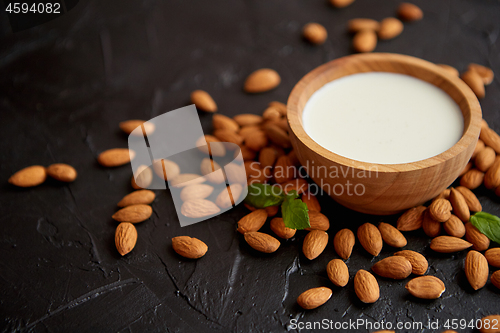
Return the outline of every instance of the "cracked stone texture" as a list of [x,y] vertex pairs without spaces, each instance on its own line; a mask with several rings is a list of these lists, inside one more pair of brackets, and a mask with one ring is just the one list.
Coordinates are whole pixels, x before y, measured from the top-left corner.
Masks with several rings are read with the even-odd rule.
[[[95,157],[105,149],[127,146],[126,136],[119,132],[118,122],[129,119],[147,119],[187,104],[191,90],[200,88],[211,92],[222,114],[260,113],[271,100],[285,101],[294,84],[306,73],[325,62],[351,53],[349,36],[345,31],[346,21],[357,16],[378,19],[393,15],[399,1],[360,0],[340,11],[321,0],[223,1],[81,1],[71,12],[43,25],[12,35],[4,13],[0,14],[0,105],[2,118],[0,134],[2,231],[0,235],[0,279],[0,326],[2,331],[61,332],[145,332],[271,332],[293,331],[289,320],[316,321],[325,318],[335,321],[366,319],[371,321],[404,322],[456,319],[469,320],[500,312],[500,292],[490,284],[476,292],[469,286],[462,268],[466,253],[443,255],[431,252],[428,239],[421,231],[408,233],[408,248],[422,253],[429,259],[429,273],[442,279],[448,287],[442,298],[432,301],[415,300],[404,288],[405,282],[378,278],[382,297],[374,305],[363,305],[354,294],[352,279],[358,269],[369,269],[374,262],[395,252],[386,245],[379,258],[372,258],[356,243],[353,255],[347,262],[352,281],[343,289],[332,286],[324,270],[328,261],[337,257],[331,243],[317,260],[309,261],[300,253],[305,232],[283,243],[275,254],[263,255],[253,251],[236,231],[235,222],[248,212],[243,206],[199,224],[180,228],[169,191],[157,191],[152,219],[138,225],[138,243],[132,253],[121,259],[114,246],[115,222],[110,218],[120,198],[131,191],[129,166],[106,170],[98,165]],[[470,61],[490,66],[498,75],[481,102],[485,118],[495,130],[500,130],[500,40],[500,5],[499,1],[423,0],[415,2],[425,11],[424,21],[406,24],[404,33],[393,40],[380,42],[376,51],[404,53],[464,70]],[[7,184],[8,177],[17,170],[33,164],[48,165],[55,162],[68,162],[78,170],[78,179],[68,186],[51,180],[36,188],[18,189]],[[342,227],[356,228],[360,223],[385,221],[394,223],[397,218],[363,215],[344,209],[325,196],[320,203],[331,222],[330,239]],[[282,76],[282,84],[272,92],[252,96],[242,93],[242,82],[251,71],[263,67],[275,68]],[[196,261],[182,259],[171,250],[171,237],[185,234],[203,240],[210,247],[206,256]],[[319,286],[333,287],[332,299],[325,305],[313,311],[302,311],[294,301],[303,290]],[[300,28],[310,20],[324,24],[330,35],[325,45],[314,48],[300,39]],[[482,187],[477,191],[485,211],[500,215],[500,199]],[[205,132],[211,131],[211,115],[200,114]],[[428,332],[445,330],[441,329],[399,330]],[[262,231],[272,233],[266,225]]]

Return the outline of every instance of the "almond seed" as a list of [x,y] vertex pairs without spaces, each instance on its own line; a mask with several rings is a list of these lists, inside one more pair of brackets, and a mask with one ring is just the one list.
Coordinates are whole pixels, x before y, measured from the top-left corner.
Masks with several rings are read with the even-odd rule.
[[213,134],[216,138],[222,142],[226,142],[233,143],[237,145],[241,145],[243,141],[243,137],[241,136],[237,133],[233,131],[225,129],[221,129],[219,130],[215,130]]
[[374,256],[378,256],[383,246],[383,242],[381,234],[377,227],[370,223],[365,223],[358,228],[357,233],[358,238],[360,243],[366,251]]
[[198,239],[187,236],[179,236],[172,238],[172,246],[175,252],[182,256],[186,258],[193,259],[197,259],[204,256],[208,250],[208,246],[202,241]]
[[150,217],[152,213],[152,209],[149,205],[143,204],[136,204],[128,206],[121,209],[111,216],[113,219],[119,222],[123,222],[138,223],[144,221]]
[[384,19],[380,22],[380,26],[378,32],[378,37],[383,40],[391,39],[396,37],[401,34],[404,28],[403,23],[399,20],[397,18],[389,17]]
[[361,30],[354,35],[352,43],[353,49],[357,52],[364,53],[368,52],[372,52],[376,47],[377,43],[377,36],[374,30],[363,29],[365,30]]
[[308,209],[310,212],[313,211],[319,212],[321,211],[321,207],[318,201],[317,197],[309,192],[305,193],[304,193],[301,198],[303,202],[307,205]]
[[452,214],[450,218],[443,225],[443,226],[445,230],[448,235],[459,238],[461,238],[465,235],[466,231],[464,224],[458,217]]
[[267,234],[259,232],[248,232],[244,234],[245,241],[254,249],[258,251],[266,253],[270,253],[274,252],[279,248],[280,244],[279,240]]
[[262,116],[264,120],[276,120],[281,118],[281,114],[279,110],[276,108],[272,106],[270,106],[263,112]]
[[263,129],[270,141],[279,146],[286,149],[291,147],[291,142],[288,133],[284,130],[278,126],[274,124],[266,124]]
[[500,248],[493,248],[491,249],[490,249],[485,252],[485,256],[487,259],[490,265],[496,267],[500,268]]
[[490,280],[494,286],[500,289],[500,270],[498,270],[491,275]]
[[303,246],[303,252],[306,257],[310,260],[312,260],[316,258],[323,252],[326,247],[328,243],[328,235],[325,231],[317,230],[311,230],[304,239]]
[[448,201],[451,192],[451,188],[450,190],[449,188],[444,190],[434,199],[442,198],[443,199],[447,199]]
[[492,129],[486,126],[481,128],[480,137],[480,138],[484,143],[485,145],[490,147],[494,149],[497,154],[500,154],[500,136]]
[[480,289],[485,286],[488,279],[489,273],[488,262],[486,258],[479,252],[474,250],[468,252],[465,262],[465,273],[468,280],[473,289],[476,290]]
[[485,150],[485,145],[483,141],[480,139],[479,138],[476,144],[475,148],[471,157],[471,159],[476,157],[484,148]]
[[[467,172],[461,177],[460,181],[460,185],[472,190],[477,188],[478,187],[482,184],[485,177],[485,174],[477,169],[473,168]],[[488,171],[492,170],[494,165],[488,170]],[[499,184],[500,182],[500,174],[499,176]]]
[[153,166],[152,164],[153,169],[157,176],[165,180],[172,179],[176,178],[180,173],[180,168],[178,164],[170,160],[166,159],[158,159],[153,161]]
[[201,173],[207,181],[208,181],[214,184],[220,184],[225,182],[225,178],[220,166],[218,163],[209,158],[204,158],[201,163],[200,168]]
[[306,228],[306,230],[319,230],[326,231],[328,230],[330,226],[329,219],[323,214],[317,211],[309,211],[308,214],[309,216],[310,228]]
[[174,178],[170,181],[170,185],[175,188],[180,188],[196,184],[198,184],[202,183],[206,181],[206,179],[200,175],[196,174],[193,174],[188,173],[184,174],[180,174],[176,177]]
[[249,232],[258,231],[265,223],[268,216],[266,211],[263,209],[258,209],[250,213],[245,216],[238,221],[238,227],[237,231],[243,234]]
[[469,220],[470,216],[470,211],[466,201],[461,192],[458,191],[452,187],[450,195],[450,200],[449,200],[453,208],[453,210],[454,214],[464,222],[470,221]]
[[409,3],[401,3],[398,8],[397,12],[399,17],[403,20],[409,22],[421,20],[423,17],[423,13],[421,9],[417,6],[413,4]]
[[30,187],[37,186],[41,184],[46,180],[47,174],[46,168],[42,166],[38,165],[33,165],[35,166],[30,166],[20,170],[15,173],[9,178],[8,182],[13,185],[20,187]]
[[462,186],[458,186],[457,188],[456,186],[456,190],[462,194],[467,204],[470,211],[477,212],[482,211],[482,206],[475,194],[467,188]]
[[412,208],[408,210],[400,216],[397,222],[397,229],[401,231],[412,231],[420,229],[422,226],[424,215],[425,210],[426,212],[426,206],[418,206]]
[[281,184],[280,185],[283,189],[286,194],[293,190],[297,192],[300,195],[305,193],[308,189],[309,184],[306,180],[301,178],[297,178]]
[[330,299],[332,294],[332,290],[328,288],[324,287],[319,287],[317,288],[313,288],[306,291],[301,294],[297,299],[297,303],[303,308],[307,310],[313,309],[318,307],[324,304]]
[[250,114],[246,113],[248,114],[239,114],[233,117],[234,120],[241,126],[248,126],[257,125],[261,124],[263,120],[262,116],[254,114]]
[[259,157],[259,161],[262,168],[269,167],[273,167],[275,162],[277,158],[277,152],[275,148],[271,147],[264,147],[260,152]]
[[268,143],[268,139],[264,131],[260,130],[253,132],[252,134],[245,138],[245,145],[250,149],[254,151],[259,151],[265,147],[266,147]]
[[271,220],[270,225],[271,230],[279,237],[283,239],[287,239],[292,238],[295,234],[297,229],[293,229],[286,227],[282,218],[276,217]]
[[452,253],[462,251],[472,246],[472,244],[462,239],[450,236],[440,236],[433,239],[432,240],[430,245],[431,249],[437,252],[444,253]]
[[461,79],[468,85],[477,97],[477,98],[481,99],[485,97],[485,89],[484,85],[483,80],[479,74],[475,71],[471,70],[467,70],[466,72],[461,75]]
[[[119,128],[125,133],[129,135],[137,136],[142,137],[146,132],[146,135],[151,135],[155,130],[155,125],[153,122],[149,122],[142,120],[127,120],[129,121],[124,121],[119,123]],[[142,127],[141,130],[135,131],[134,130],[139,127]]]
[[155,193],[149,190],[139,190],[131,193],[125,196],[118,202],[117,206],[120,207],[125,207],[138,204],[149,204],[153,202],[155,198]]
[[405,288],[415,297],[423,299],[436,299],[440,297],[444,293],[446,289],[444,284],[439,278],[432,276],[427,275],[415,278],[411,280],[406,284]]
[[386,278],[397,279],[404,279],[408,277],[412,272],[412,266],[410,262],[403,256],[391,256],[379,261],[372,266],[372,270],[378,275]]
[[338,259],[332,259],[327,265],[327,274],[331,282],[335,285],[339,287],[343,287],[347,285],[349,278],[349,273],[347,265],[342,260]]
[[364,303],[374,303],[379,299],[380,295],[380,291],[378,283],[376,279],[372,274],[365,270],[361,269],[355,274],[354,280],[354,286],[355,292],[359,299]]
[[327,32],[325,28],[321,24],[315,23],[309,23],[304,26],[302,31],[303,37],[309,41],[310,43],[318,45],[323,44],[327,38]]
[[467,241],[473,244],[473,249],[477,250],[478,251],[484,251],[488,249],[490,245],[490,241],[488,237],[480,232],[472,223],[468,222],[466,223],[465,224],[466,234],[465,234]]
[[205,184],[192,184],[194,185],[190,185],[183,188],[182,189],[180,193],[180,197],[182,201],[186,201],[198,199],[204,199],[211,195],[214,189],[213,186],[212,186]]
[[492,166],[495,161],[496,153],[491,147],[486,147],[481,151],[480,151],[476,157],[475,156],[474,162],[476,166],[480,171],[485,172]]
[[352,33],[355,33],[364,30],[369,30],[376,31],[378,30],[380,25],[378,21],[372,19],[366,18],[356,18],[348,21],[348,31]]
[[153,172],[148,166],[144,165],[140,165],[137,169],[135,173],[137,176],[137,180],[136,180],[133,175],[131,181],[131,186],[135,189],[141,189],[148,188],[151,184],[153,180]]
[[493,189],[499,186],[500,186],[500,158],[497,158],[493,165],[490,167],[484,176],[484,183],[485,187],[489,189]]
[[119,253],[123,256],[132,251],[135,246],[137,239],[137,232],[135,227],[132,223],[126,222],[121,222],[117,227],[115,233],[115,244],[117,249]]
[[403,234],[401,232],[391,225],[387,223],[381,222],[378,227],[379,230],[382,236],[382,238],[389,246],[396,247],[403,247],[407,245],[407,241]]
[[273,172],[274,179],[276,183],[281,184],[293,179],[297,176],[297,171],[295,166],[291,162],[287,155],[283,155],[278,158],[275,165]]
[[73,182],[77,177],[77,171],[71,166],[67,164],[60,163],[56,163],[51,165],[47,167],[46,171],[48,175],[55,179],[59,181],[66,182]]
[[342,229],[335,235],[334,240],[334,247],[338,255],[345,260],[349,258],[352,252],[353,247],[355,243],[355,237],[353,232],[349,229]]
[[202,152],[209,155],[214,156],[221,157],[225,156],[226,152],[226,148],[215,136],[209,135],[204,135],[199,138],[195,143],[196,147]]
[[181,209],[181,213],[185,216],[191,218],[200,218],[210,216],[219,213],[220,211],[219,207],[211,201],[204,199],[194,199],[196,200],[187,201],[182,204]]
[[477,64],[473,63],[469,63],[468,70],[473,71],[475,71],[481,78],[484,85],[488,85],[491,84],[494,78],[494,74],[492,70],[490,68]]
[[427,236],[433,238],[438,236],[442,233],[441,232],[442,227],[440,222],[435,221],[432,217],[429,211],[429,209],[428,208],[424,214],[424,217],[422,225],[422,227]]
[[[445,199],[440,198],[435,200],[434,200],[429,207],[429,213],[432,218],[433,219],[438,222],[445,222],[450,218],[451,214],[452,207],[451,202]],[[451,197],[451,192],[450,195]]]
[[394,254],[396,256],[400,256],[404,257],[411,263],[412,269],[412,273],[418,275],[423,275],[427,272],[428,268],[428,262],[426,258],[421,254],[417,252],[409,250],[401,250],[403,251],[399,251]]
[[482,333],[500,333],[500,315],[496,314],[498,315],[490,315],[485,317],[481,319],[481,324],[479,324],[480,328],[479,331]]
[[343,8],[353,3],[356,0],[330,0],[331,5],[337,8]]
[[229,185],[230,184],[245,184],[246,182],[246,175],[244,165],[239,165],[235,163],[232,162],[227,164],[224,168]]
[[190,98],[191,98],[191,102],[200,110],[213,113],[217,111],[217,106],[210,94],[205,91],[201,90],[196,90],[191,93]]
[[258,93],[265,92],[271,90],[275,88],[280,84],[281,80],[280,76],[275,70],[267,68],[263,68],[255,71],[249,75],[245,81],[244,86],[244,91],[248,93]]
[[110,149],[103,152],[98,156],[98,161],[102,166],[109,167],[115,167],[123,165],[129,163],[135,156],[135,151],[124,148],[116,148],[114,149]]
[[224,115],[220,114],[214,114],[212,120],[212,125],[214,129],[214,130],[221,129],[230,130],[234,132],[238,132],[240,128],[240,127],[236,121]]

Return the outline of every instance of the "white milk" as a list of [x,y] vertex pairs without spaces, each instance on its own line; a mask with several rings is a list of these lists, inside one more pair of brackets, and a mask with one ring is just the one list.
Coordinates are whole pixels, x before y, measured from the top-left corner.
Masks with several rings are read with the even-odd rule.
[[429,83],[413,77],[401,74],[377,72],[350,75],[333,81],[325,85],[313,94],[306,104],[303,113],[304,128],[307,134],[321,146],[339,155],[352,159],[369,163],[392,164],[415,162],[440,154],[453,146],[461,138],[464,127],[463,116],[457,104],[442,90]]

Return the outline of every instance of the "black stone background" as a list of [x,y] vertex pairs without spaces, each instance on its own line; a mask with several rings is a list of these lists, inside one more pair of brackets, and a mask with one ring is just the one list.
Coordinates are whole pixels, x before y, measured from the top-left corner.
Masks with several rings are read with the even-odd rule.
[[[474,319],[500,312],[500,292],[490,284],[476,292],[471,289],[462,270],[466,253],[439,255],[428,249],[429,239],[420,231],[407,234],[409,244],[406,248],[421,252],[429,259],[429,273],[443,279],[448,288],[442,298],[432,301],[416,300],[403,287],[408,280],[394,282],[378,277],[382,296],[374,305],[363,305],[354,294],[352,278],[358,269],[369,269],[374,262],[395,252],[386,245],[379,258],[372,258],[357,244],[348,263],[351,281],[344,289],[331,286],[324,269],[329,260],[337,257],[331,242],[319,258],[310,262],[300,253],[304,232],[283,243],[276,253],[264,256],[250,249],[234,226],[247,211],[242,205],[209,221],[180,228],[169,191],[157,191],[152,219],[137,225],[139,239],[133,252],[121,259],[114,246],[115,222],[110,218],[120,198],[131,191],[129,166],[106,170],[96,163],[97,154],[106,149],[127,146],[127,138],[118,130],[118,122],[129,119],[147,119],[188,104],[190,91],[200,88],[211,92],[222,114],[261,113],[271,99],[285,102],[294,84],[310,70],[328,61],[352,53],[345,23],[356,16],[378,19],[394,15],[399,0],[359,0],[344,10],[333,9],[324,0],[188,1],[82,1],[67,14],[43,25],[12,34],[4,12],[0,17],[0,81],[1,137],[0,321],[1,331],[66,332],[234,332],[278,332],[290,330],[289,319],[346,321],[360,318],[375,321],[405,322],[456,319]],[[492,67],[499,76],[486,90],[486,98],[481,102],[485,118],[495,130],[500,130],[500,38],[500,2],[493,0],[416,0],[426,14],[423,21],[405,25],[405,32],[394,40],[380,42],[376,51],[408,54],[434,62],[450,64],[463,71],[471,61]],[[50,180],[37,188],[17,189],[6,183],[10,174],[32,164],[47,165],[63,161],[76,167],[80,176],[69,186]],[[395,217],[368,216],[348,211],[324,196],[320,202],[331,222],[330,239],[342,227],[356,228],[362,222],[395,221]],[[273,92],[246,96],[241,87],[248,73],[263,67],[275,68],[282,76],[282,84]],[[182,259],[171,250],[171,237],[187,234],[208,243],[208,255],[196,261]],[[305,289],[326,285],[334,290],[331,301],[316,310],[302,311],[295,299]],[[312,20],[323,24],[330,34],[326,44],[313,48],[300,38],[301,27]],[[477,190],[485,211],[500,215],[500,198],[483,188]],[[199,114],[206,132],[211,132],[211,114]]]

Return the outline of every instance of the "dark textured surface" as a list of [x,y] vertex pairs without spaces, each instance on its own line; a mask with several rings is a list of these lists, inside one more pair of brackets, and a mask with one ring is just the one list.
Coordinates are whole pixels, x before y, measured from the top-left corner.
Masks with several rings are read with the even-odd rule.
[[[464,253],[440,256],[428,248],[429,239],[421,232],[408,233],[408,248],[424,253],[430,261],[429,273],[442,279],[448,288],[441,299],[423,302],[410,297],[404,288],[406,281],[394,282],[380,278],[381,299],[373,305],[362,305],[354,294],[352,278],[359,268],[369,269],[374,261],[357,243],[348,263],[351,281],[345,288],[333,288],[333,298],[323,307],[305,313],[295,304],[296,297],[307,288],[331,285],[324,270],[328,261],[337,257],[331,243],[320,257],[310,263],[301,253],[304,232],[283,243],[274,255],[260,255],[248,247],[234,225],[248,211],[242,206],[208,221],[180,229],[169,192],[158,190],[152,219],[137,225],[139,236],[134,252],[121,259],[113,244],[115,222],[110,218],[122,196],[130,192],[130,168],[103,169],[96,162],[97,153],[109,148],[126,147],[126,137],[118,131],[117,122],[132,118],[147,119],[187,104],[190,91],[199,88],[210,91],[223,114],[260,113],[271,99],[285,101],[294,84],[306,73],[324,62],[350,53],[350,38],[345,32],[346,20],[356,17],[382,18],[393,15],[399,1],[357,0],[352,6],[338,11],[321,0],[197,1],[166,1],[81,1],[70,13],[41,26],[12,35],[4,14],[0,14],[1,39],[0,64],[1,156],[0,325],[2,331],[68,332],[158,331],[177,332],[277,332],[289,330],[290,319],[348,321],[360,318],[372,321],[405,322],[456,319],[475,319],[500,311],[500,292],[490,284],[474,293],[463,274]],[[500,2],[492,0],[470,1],[417,1],[426,14],[423,21],[405,25],[405,32],[395,40],[379,43],[377,51],[403,53],[465,69],[469,61],[491,66],[500,76]],[[76,182],[65,186],[50,180],[35,189],[17,189],[7,184],[8,177],[17,170],[32,164],[48,165],[57,161],[74,165],[80,174]],[[243,94],[241,87],[246,75],[260,67],[274,68],[281,74],[283,82],[276,91],[254,96]],[[342,227],[354,228],[361,222],[395,221],[394,217],[384,218],[357,214],[337,206],[329,197],[320,200],[332,224],[330,239]],[[206,256],[197,261],[183,260],[172,251],[170,238],[184,234],[202,239],[210,246]],[[484,117],[494,129],[500,130],[500,81],[497,76],[482,102]],[[326,45],[314,48],[300,39],[300,28],[310,20],[324,24],[330,34]],[[477,190],[485,211],[500,215],[500,200],[484,189]],[[210,132],[211,115],[201,114],[205,131]],[[395,251],[385,246],[380,259]]]

